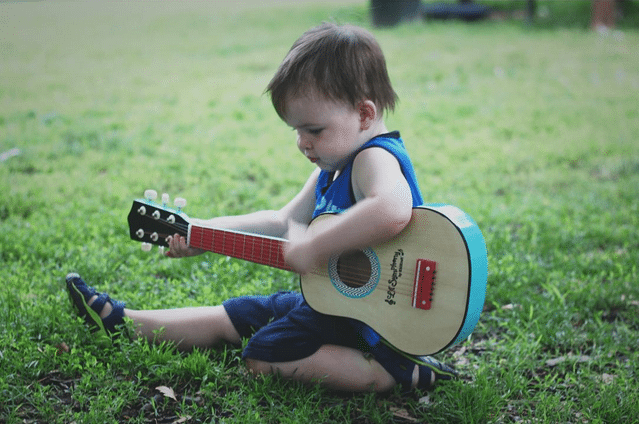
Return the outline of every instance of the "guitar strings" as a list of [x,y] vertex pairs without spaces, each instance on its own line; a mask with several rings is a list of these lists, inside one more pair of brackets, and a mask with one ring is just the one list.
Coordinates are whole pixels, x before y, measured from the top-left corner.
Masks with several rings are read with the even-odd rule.
[[[345,284],[355,282],[360,287],[365,286],[370,281],[371,270],[370,266],[366,266],[352,265],[340,263],[339,272],[342,281],[346,280]],[[250,238],[248,242],[244,240],[244,244],[252,248],[256,246],[262,246],[271,249],[287,241],[271,240],[247,234],[242,236]],[[394,294],[413,298],[413,283],[415,276],[414,272],[407,275],[411,277],[408,282],[399,279],[394,289]],[[177,233],[184,235],[188,232],[188,224],[170,223],[165,220],[161,220],[167,227],[175,229]],[[253,256],[252,259],[257,262],[269,264],[274,263],[262,255],[261,257]],[[380,272],[379,276],[380,280],[385,280],[393,277],[393,273]],[[278,266],[288,266],[284,263],[280,251],[275,255],[283,261],[277,261]],[[311,274],[324,277],[326,276],[326,272],[312,271]],[[381,290],[388,291],[387,287],[378,285],[373,290]],[[163,234],[157,233],[159,237],[167,238],[174,234]],[[210,229],[213,231],[219,231],[223,233],[228,230],[214,229]],[[214,237],[211,237],[210,242],[214,244]]]
[[[371,270],[369,266],[356,266],[341,263],[339,271],[342,280],[360,287],[364,286],[369,283]],[[253,249],[257,244],[271,249],[284,241],[279,241],[264,239],[255,236],[245,235],[250,238],[248,242],[243,243]],[[408,296],[413,297],[412,283],[405,283],[400,280],[395,287],[395,294]],[[165,225],[175,229],[179,232],[186,233],[189,225],[181,224],[172,224],[165,221]],[[263,255],[259,257],[255,256],[252,257],[254,261],[266,262],[268,264],[272,264],[272,261],[268,260]],[[380,279],[390,276],[392,277],[392,273],[386,275],[383,271],[380,275]],[[312,274],[325,277],[325,273],[319,272],[312,272]],[[168,237],[168,234],[158,234],[158,237]],[[286,265],[280,262],[278,257],[278,265]],[[210,240],[206,240],[213,243],[214,236]],[[384,287],[378,287],[374,289],[383,289]],[[212,230],[215,231],[225,231],[223,230]],[[402,288],[408,289],[406,292]]]
[[[370,267],[353,266],[341,264],[339,273],[342,280],[351,283],[356,279],[359,287],[365,286],[370,281]],[[413,295],[412,284],[398,280],[394,290],[395,295],[404,296],[411,298]],[[271,248],[282,242],[260,239],[254,239],[253,236],[247,235],[247,237],[251,237],[250,241],[245,243],[252,247],[259,244],[264,245],[264,243],[269,244]],[[166,225],[173,228],[184,230],[189,226],[182,224],[171,224],[167,222]],[[381,281],[392,276],[392,273],[381,272],[379,276]],[[378,284],[373,290],[379,290],[388,291],[387,287]],[[261,260],[262,262],[271,263],[263,257],[253,257],[254,261]],[[314,271],[310,273],[322,277],[328,277],[322,272]],[[167,237],[173,235],[167,234],[162,234],[158,233],[158,237]],[[213,242],[213,238],[211,238],[210,242]],[[223,230],[214,230],[217,231],[225,231]]]
[[[362,287],[369,283],[370,277],[370,267],[353,266],[342,264],[340,266],[340,278],[352,285],[355,280],[358,287]],[[394,291],[395,295],[413,297],[412,283],[398,280]],[[282,242],[259,239],[253,239],[252,236],[246,235],[252,238],[247,244],[252,245],[268,243],[273,247]],[[168,226],[178,229],[185,225],[171,224],[167,223]],[[380,280],[390,276],[392,277],[392,273],[386,275],[383,271],[380,275]],[[311,272],[312,274],[324,277],[326,277],[326,273],[318,272]],[[260,260],[269,263],[264,257],[253,257],[254,261]],[[387,290],[387,287],[377,285],[374,290]],[[168,234],[158,234],[158,237],[162,237],[167,238]]]

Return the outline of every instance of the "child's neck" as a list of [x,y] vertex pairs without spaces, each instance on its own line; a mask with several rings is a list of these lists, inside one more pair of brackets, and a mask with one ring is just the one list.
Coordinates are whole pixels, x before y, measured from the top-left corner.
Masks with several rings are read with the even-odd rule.
[[[369,141],[378,136],[389,132],[383,120],[379,119],[372,125],[368,129],[364,131],[363,135],[362,140],[364,140],[360,147]],[[341,172],[341,168],[333,173],[333,180],[335,180]]]
[[366,130],[365,129],[366,135],[365,139],[368,141],[378,136],[389,132],[383,120],[379,119]]

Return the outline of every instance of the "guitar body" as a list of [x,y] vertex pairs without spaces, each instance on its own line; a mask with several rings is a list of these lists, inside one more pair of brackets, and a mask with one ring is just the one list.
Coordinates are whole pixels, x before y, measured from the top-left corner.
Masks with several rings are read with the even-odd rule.
[[[429,205],[413,209],[412,219],[406,228],[392,240],[354,254],[331,258],[323,268],[301,278],[302,293],[310,306],[318,312],[357,319],[369,326],[395,347],[410,354],[419,355],[433,354],[465,339],[476,325],[484,303],[487,272],[486,247],[481,233],[473,221],[458,208],[446,205]],[[309,228],[331,219],[331,213],[316,217]],[[418,269],[418,265],[431,270]]]
[[[426,355],[436,353],[467,338],[478,322],[484,303],[487,275],[487,259],[485,242],[480,230],[469,216],[455,206],[432,204],[415,208],[410,222],[400,234],[387,242],[369,248],[332,257],[320,269],[301,277],[301,290],[309,305],[318,312],[331,315],[349,317],[363,322],[396,348],[413,355]],[[180,210],[174,210],[147,200],[135,200],[128,217],[130,235],[133,240],[168,247],[168,238],[176,233],[187,237],[189,246],[290,271],[283,257],[282,248],[286,240],[229,230],[209,228],[191,224],[187,215]],[[322,214],[310,223],[309,231],[330,224],[331,214]]]

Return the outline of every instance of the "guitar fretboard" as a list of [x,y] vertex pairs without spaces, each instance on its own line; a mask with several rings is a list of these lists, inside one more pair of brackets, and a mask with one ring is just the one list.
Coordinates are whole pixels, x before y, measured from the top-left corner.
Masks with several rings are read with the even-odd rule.
[[224,255],[288,271],[293,271],[285,262],[283,256],[283,246],[286,241],[279,239],[225,230],[213,229],[192,225],[190,235],[189,243],[191,247],[198,248]]

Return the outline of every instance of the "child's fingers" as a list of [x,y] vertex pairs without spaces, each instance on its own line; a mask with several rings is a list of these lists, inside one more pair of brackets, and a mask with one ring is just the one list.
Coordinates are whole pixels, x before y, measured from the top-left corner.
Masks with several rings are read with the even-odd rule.
[[178,234],[176,232],[171,238],[169,242],[169,247],[170,251],[166,252],[166,256],[173,258],[178,258],[184,256],[184,252],[187,247],[186,244],[186,240]]
[[165,253],[166,256],[172,258],[178,258],[195,256],[204,253],[204,250],[192,248],[188,245],[186,237],[176,234],[170,237],[169,244],[169,248],[170,250]]

